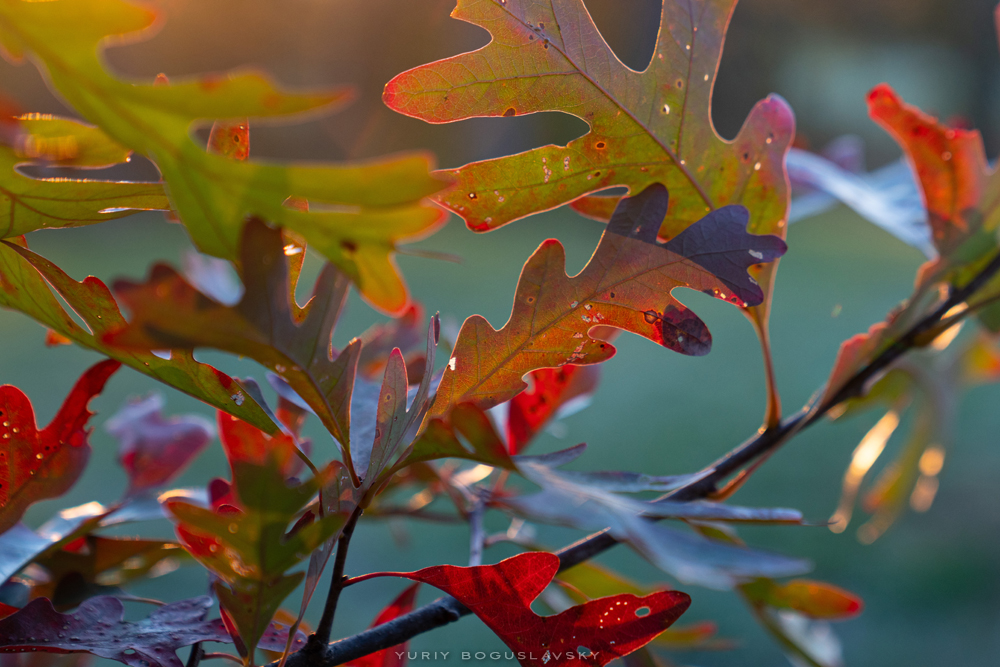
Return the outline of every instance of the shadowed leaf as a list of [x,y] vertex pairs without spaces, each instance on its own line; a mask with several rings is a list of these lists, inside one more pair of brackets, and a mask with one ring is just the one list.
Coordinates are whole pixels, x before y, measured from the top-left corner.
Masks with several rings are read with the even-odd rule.
[[[59,653],[88,653],[136,667],[182,667],[183,663],[177,658],[176,649],[202,641],[233,643],[221,620],[205,620],[206,613],[213,605],[213,600],[207,596],[171,603],[156,610],[149,617],[137,622],[125,621],[123,603],[110,595],[88,599],[74,614],[59,614],[45,598],[34,600],[18,612],[0,621],[0,653],[41,651]],[[271,624],[263,635],[262,648],[281,651],[287,638],[287,628]],[[305,637],[300,635],[293,638],[297,648],[305,645]]]
[[[269,432],[278,428],[260,407],[234,379],[210,366],[197,362],[189,352],[174,350],[168,360],[147,351],[125,349],[106,344],[103,340],[104,334],[127,325],[105,283],[91,276],[80,282],[74,280],[51,262],[27,249],[23,244],[4,242],[0,244],[0,306],[17,310],[24,313],[83,347],[95,350],[221,410],[231,413]],[[85,327],[79,325],[53,294],[50,285],[85,323]]]
[[178,475],[183,469],[212,439],[215,431],[207,420],[197,415],[186,415],[165,419],[161,412],[165,402],[160,394],[153,394],[146,398],[132,402],[124,407],[105,423],[105,429],[119,440],[119,461],[129,475],[129,495],[164,485]]
[[311,300],[298,319],[291,298],[291,283],[281,230],[271,229],[259,220],[252,220],[246,225],[242,245],[241,273],[246,290],[238,304],[228,307],[199,292],[171,267],[161,264],[154,266],[146,283],[115,282],[115,292],[132,313],[132,322],[104,336],[109,344],[149,350],[163,348],[189,351],[197,347],[209,347],[252,358],[280,375],[319,417],[325,427],[343,446],[345,463],[351,467],[349,439],[351,396],[361,343],[353,340],[339,355],[331,346],[331,337],[350,288],[347,278],[329,263],[318,277]]

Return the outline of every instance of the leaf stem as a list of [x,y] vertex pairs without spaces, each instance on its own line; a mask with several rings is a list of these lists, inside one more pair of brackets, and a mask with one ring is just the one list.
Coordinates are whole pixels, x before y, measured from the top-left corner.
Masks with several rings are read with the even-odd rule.
[[344,574],[347,554],[353,531],[362,512],[361,506],[355,508],[345,525],[338,541],[337,550],[331,581],[330,588],[322,616],[315,632],[309,639],[306,651],[322,650],[329,642],[336,610],[340,595],[344,587],[345,578]]
[[243,661],[235,656],[225,653],[218,652],[214,653],[202,653],[202,660],[217,659],[223,659],[232,661],[242,666],[244,663]]
[[[752,437],[706,468],[711,473],[668,495],[672,500],[685,501],[706,498],[716,491],[718,483],[759,458],[769,455],[801,430],[813,424],[838,404],[861,393],[868,381],[909,350],[917,346],[920,339],[937,326],[951,308],[965,301],[1000,271],[1000,252],[968,283],[957,289],[935,310],[923,318],[855,374],[831,397],[817,406],[806,406],[791,418]],[[319,654],[300,651],[289,658],[286,667],[334,667],[404,642],[420,634],[455,621],[472,612],[454,598],[445,596],[400,617],[324,647]],[[555,552],[560,558],[560,572],[598,555],[619,542],[605,529]]]

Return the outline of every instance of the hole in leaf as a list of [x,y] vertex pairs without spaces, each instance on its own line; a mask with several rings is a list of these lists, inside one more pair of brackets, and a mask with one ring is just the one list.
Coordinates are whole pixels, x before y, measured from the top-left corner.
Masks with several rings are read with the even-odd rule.
[[638,617],[643,617],[648,616],[651,610],[648,606],[644,606],[635,610],[634,614]]

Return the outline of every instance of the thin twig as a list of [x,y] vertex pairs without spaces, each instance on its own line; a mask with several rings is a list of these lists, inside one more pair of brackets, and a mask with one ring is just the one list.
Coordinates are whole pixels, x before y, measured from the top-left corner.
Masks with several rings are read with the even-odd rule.
[[[351,537],[362,510],[359,505],[354,511],[344,526],[342,533],[338,541],[336,557],[329,592],[324,608],[323,614],[315,632],[309,639],[306,652],[320,650],[329,643],[335,613],[345,578],[344,574],[347,554]],[[285,664],[290,664],[290,660]]]
[[[889,366],[907,351],[917,346],[919,339],[934,328],[951,308],[965,301],[1000,271],[1000,252],[968,284],[956,290],[938,307],[880,353],[846,382],[835,394],[817,406],[804,408],[793,417],[749,439],[708,467],[710,473],[670,494],[671,500],[686,501],[704,498],[716,491],[719,483],[755,460],[776,450],[793,435],[813,424],[839,403],[861,394],[870,380]],[[445,596],[398,618],[329,645],[320,655],[308,654],[303,650],[289,657],[286,667],[331,667],[352,661],[374,652],[400,644],[420,634],[455,621],[471,612],[454,597]],[[605,529],[555,552],[560,558],[560,572],[589,559],[617,544],[617,540]]]
[[470,531],[470,545],[469,566],[478,566],[482,564],[482,555],[486,536],[483,523],[485,511],[485,500],[481,495],[476,501],[468,516]]
[[197,642],[192,645],[190,653],[185,667],[198,667],[201,660],[204,655],[204,650],[201,642]]
[[243,660],[235,656],[225,653],[218,652],[214,653],[203,653],[202,658],[203,660],[218,659],[223,659],[232,661],[240,665],[244,664]]

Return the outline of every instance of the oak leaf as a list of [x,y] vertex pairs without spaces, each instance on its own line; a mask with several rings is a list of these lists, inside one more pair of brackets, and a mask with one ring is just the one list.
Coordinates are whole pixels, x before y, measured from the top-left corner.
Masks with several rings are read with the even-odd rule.
[[[31,54],[53,87],[75,110],[122,145],[150,157],[164,176],[172,206],[201,251],[233,260],[238,256],[240,231],[247,216],[259,216],[298,233],[354,281],[365,298],[381,310],[400,313],[408,303],[407,292],[392,258],[398,240],[428,235],[443,222],[443,214],[426,200],[447,182],[430,174],[431,156],[416,152],[357,164],[279,164],[251,160],[241,161],[208,151],[193,139],[192,126],[205,120],[280,117],[343,105],[352,96],[348,90],[291,94],[278,89],[261,73],[246,71],[182,80],[141,83],[117,79],[106,68],[102,53],[110,41],[147,36],[159,17],[153,10],[119,0],[60,0],[51,3],[5,2],[0,8],[0,46],[15,60]],[[285,204],[290,196],[325,205],[306,212]]]
[[[127,325],[107,285],[92,276],[78,283],[50,261],[26,249],[23,239],[0,242],[0,306],[18,310],[83,347],[95,350],[149,376],[213,406],[235,415],[270,433],[278,428],[250,395],[231,377],[206,364],[198,363],[189,352],[175,350],[167,360],[148,351],[126,349],[106,344],[102,339],[104,334]],[[80,325],[54,294],[53,289],[83,321],[87,328]]]
[[669,203],[664,185],[653,184],[637,195],[622,200],[589,262],[579,274],[570,278],[565,272],[565,252],[556,240],[545,241],[528,260],[521,273],[510,319],[498,332],[481,316],[470,317],[463,325],[440,384],[431,415],[440,415],[455,403],[471,401],[486,409],[511,399],[526,387],[521,377],[535,369],[601,363],[616,353],[611,344],[588,335],[596,326],[609,326],[636,333],[677,352],[700,356],[710,351],[711,337],[706,325],[671,294],[677,287],[689,287],[741,307],[761,303],[764,296],[761,286],[746,273],[749,266],[777,259],[787,248],[779,237],[747,234],[747,209],[732,205],[711,212],[665,244],[656,240],[660,221]]
[[90,449],[86,424],[93,414],[88,409],[89,401],[102,391],[107,380],[120,366],[119,361],[105,360],[88,369],[77,382],[48,426],[38,431],[32,406],[26,395],[14,386],[6,385],[0,387],[0,493],[0,534],[16,525],[28,507],[37,501],[61,496],[77,481],[89,459]]
[[463,567],[447,565],[435,566],[409,573],[377,573],[364,576],[398,576],[435,586],[456,598],[474,613],[514,651],[519,663],[526,667],[557,667],[565,665],[604,665],[646,644],[676,621],[690,604],[689,596],[679,591],[660,591],[644,596],[622,594],[591,601],[568,609],[554,616],[540,617],[531,608],[531,603],[555,577],[559,566],[559,558],[552,553],[532,552],[509,558],[494,565]]

